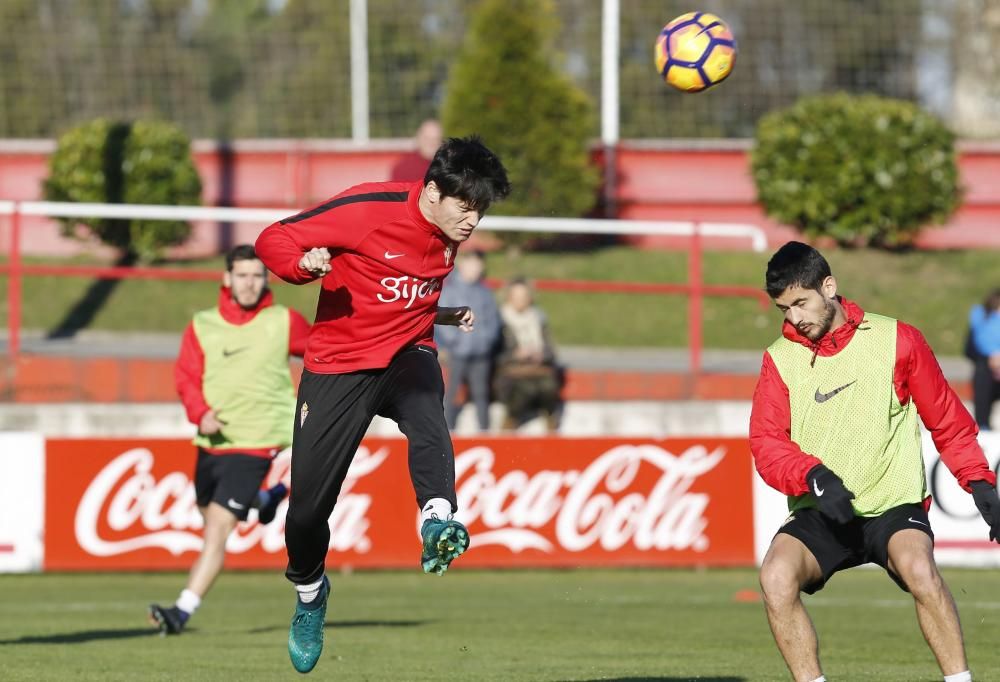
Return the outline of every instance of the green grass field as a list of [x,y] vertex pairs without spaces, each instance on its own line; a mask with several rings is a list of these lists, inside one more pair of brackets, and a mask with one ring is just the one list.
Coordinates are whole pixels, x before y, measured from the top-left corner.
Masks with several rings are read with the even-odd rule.
[[[921,328],[938,354],[960,355],[970,306],[982,300],[987,290],[1000,284],[1000,277],[995,277],[995,251],[949,251],[890,253],[868,250],[830,250],[827,255],[844,293],[870,310],[902,319]],[[538,299],[549,315],[557,344],[626,347],[683,347],[687,345],[687,299],[679,295],[593,294],[542,292]],[[598,281],[685,282],[687,275],[687,254],[682,252],[641,251],[625,247],[609,247],[590,251],[527,253],[515,260],[500,252],[489,257],[489,271],[495,277],[565,278]],[[102,330],[180,333],[195,311],[215,304],[216,283],[130,280],[118,285],[88,327]],[[752,299],[708,298],[704,310],[704,339],[707,348],[761,350],[778,335],[781,318],[773,308],[764,309]],[[88,278],[31,277],[24,281],[24,324],[27,329],[52,330],[92,284]],[[705,283],[761,287],[768,255],[745,252],[707,252],[703,268]],[[277,299],[312,317],[318,290],[313,286],[300,287],[277,285]],[[180,263],[174,266],[221,270],[221,259]],[[7,317],[6,277],[0,277],[0,320]],[[89,262],[84,257],[70,262]]]
[[[324,652],[312,678],[346,680],[622,680],[742,682],[789,679],[769,633],[761,603],[735,600],[738,591],[756,588],[756,573],[750,570],[687,571],[625,570],[466,572],[458,568],[441,579],[412,572],[368,572],[334,576]],[[171,602],[184,582],[180,574],[65,574],[0,576],[0,680],[274,680],[299,678],[287,659],[286,637],[294,596],[280,573],[224,573],[183,636],[159,638],[145,622],[145,606],[151,601]],[[918,629],[911,600],[880,571],[856,569],[837,576],[823,592],[806,600],[820,635],[825,672],[830,680],[940,681],[936,665]],[[995,571],[949,570],[944,573],[959,603],[972,670],[979,680],[996,679],[1000,671],[1000,649],[996,645],[1000,607],[1000,575]]]

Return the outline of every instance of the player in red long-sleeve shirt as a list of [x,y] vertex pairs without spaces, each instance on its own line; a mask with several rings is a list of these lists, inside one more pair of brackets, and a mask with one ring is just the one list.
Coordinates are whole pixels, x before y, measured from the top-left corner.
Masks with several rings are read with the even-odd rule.
[[194,442],[198,450],[194,481],[198,507],[204,520],[204,545],[174,606],[150,605],[150,616],[165,634],[180,634],[223,568],[226,541],[239,522],[247,519],[250,508],[258,508],[258,521],[269,524],[286,492],[282,484],[260,491],[273,457],[291,443],[295,398],[287,357],[303,355],[309,325],[299,312],[273,303],[273,296],[267,285],[267,271],[249,243],[232,248],[226,258],[226,268],[217,306],[198,312],[185,330],[175,368],[175,384],[190,422],[199,428]]
[[816,593],[835,572],[869,562],[878,563],[915,601],[919,624],[948,682],[971,682],[955,603],[935,564],[918,420],[929,430],[944,463],[973,497],[990,529],[990,539],[1000,541],[1000,507],[995,478],[976,439],[977,426],[946,381],[932,352],[918,329],[896,320],[864,311],[855,303],[839,296],[828,262],[811,246],[791,241],[774,254],[767,266],[766,289],[785,318],[781,336],[766,351],[754,396],[750,425],[750,443],[757,470],[766,483],[789,496],[790,515],[776,534],[762,564],[760,578],[771,631],[795,681],[822,682],[815,629],[801,601],[800,592]]
[[433,336],[434,324],[449,324],[471,332],[475,316],[468,307],[438,308],[442,281],[453,268],[458,245],[468,238],[491,203],[504,198],[511,190],[503,164],[476,137],[447,140],[437,151],[422,183],[369,183],[356,186],[315,207],[265,228],[256,242],[257,254],[278,277],[299,285],[322,277],[316,319],[308,340],[294,426],[290,500],[286,519],[287,575],[299,594],[288,640],[289,655],[297,671],[309,672],[320,658],[329,582],[324,573],[330,535],[328,522],[353,457],[375,414],[393,418],[408,440],[410,474],[421,515],[422,563],[424,571],[441,574],[469,545],[467,529],[451,517],[456,509],[454,453],[443,410],[443,381]]

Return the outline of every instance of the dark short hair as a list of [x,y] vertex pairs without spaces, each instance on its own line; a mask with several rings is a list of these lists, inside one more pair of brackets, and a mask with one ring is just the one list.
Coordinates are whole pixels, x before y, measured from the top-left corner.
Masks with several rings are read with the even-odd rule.
[[233,270],[233,266],[236,261],[249,260],[259,260],[255,252],[254,246],[250,244],[241,244],[230,249],[226,256],[226,269],[229,273]]
[[989,292],[984,300],[983,305],[984,309],[989,312],[1000,310],[1000,288],[996,288]]
[[767,294],[774,300],[790,287],[798,286],[804,289],[819,290],[824,280],[832,274],[829,264],[819,251],[809,245],[795,241],[790,241],[781,247],[771,258],[768,263],[765,277]]
[[473,258],[485,262],[486,258],[486,255],[484,251],[480,249],[469,249],[460,251],[460,256],[464,259]]
[[477,135],[464,138],[448,138],[437,150],[424,177],[424,185],[434,182],[444,197],[453,197],[464,203],[468,208],[484,213],[494,201],[502,200],[512,191],[506,170],[498,157],[484,145]]

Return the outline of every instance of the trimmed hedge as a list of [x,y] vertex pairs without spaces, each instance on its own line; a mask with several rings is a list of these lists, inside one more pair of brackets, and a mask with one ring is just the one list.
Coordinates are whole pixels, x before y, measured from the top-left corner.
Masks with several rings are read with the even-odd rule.
[[809,237],[828,236],[843,246],[908,247],[927,224],[944,222],[961,202],[953,134],[938,119],[909,102],[866,95],[833,94],[804,98],[790,108],[765,115],[758,124],[751,164],[759,199],[769,216],[793,226]]
[[[195,205],[200,203],[202,185],[190,154],[190,140],[179,128],[168,122],[143,120],[127,123],[99,118],[73,128],[59,139],[56,151],[49,159],[49,177],[44,181],[43,192],[46,199],[52,201],[178,205]],[[82,225],[103,242],[140,261],[151,261],[160,257],[165,247],[183,242],[191,232],[187,222],[157,220],[153,221],[82,218],[61,219],[63,234],[77,237],[77,226]]]
[[[447,82],[447,93],[442,110],[442,122],[447,135],[462,136],[478,132],[485,144],[498,154],[508,170],[513,187],[512,194],[495,208],[500,215],[580,217],[595,206],[600,177],[590,158],[588,143],[593,126],[594,108],[587,95],[557,69],[553,43],[558,30],[558,19],[550,0],[484,0],[477,5],[463,47],[457,56]],[[510,245],[532,237],[521,233],[500,232],[496,235]]]

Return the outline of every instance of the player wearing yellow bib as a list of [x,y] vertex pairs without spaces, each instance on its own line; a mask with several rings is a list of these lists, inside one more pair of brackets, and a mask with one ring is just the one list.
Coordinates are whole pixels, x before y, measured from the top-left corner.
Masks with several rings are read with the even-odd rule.
[[762,564],[760,578],[769,625],[788,668],[797,682],[823,682],[816,632],[799,596],[801,592],[813,594],[840,570],[871,562],[881,565],[903,590],[912,593],[921,630],[948,682],[971,682],[956,605],[935,564],[918,418],[930,432],[942,460],[967,492],[971,492],[994,541],[1000,536],[1000,507],[995,478],[978,443],[975,423],[945,379],[933,353],[917,328],[884,316],[866,313],[855,303],[839,296],[829,265],[818,251],[800,242],[788,242],[774,254],[767,266],[766,290],[785,317],[781,337],[766,350],[754,398],[750,424],[750,442],[756,468],[765,482],[788,496],[791,514],[776,534]]
[[197,313],[183,335],[175,370],[176,385],[189,420],[199,428],[193,444],[199,449],[194,479],[197,504],[204,520],[204,546],[189,575],[187,584],[173,607],[150,605],[150,616],[164,634],[179,634],[223,568],[226,540],[239,522],[247,519],[250,508],[258,508],[258,522],[270,523],[287,491],[281,483],[267,490],[260,490],[274,456],[291,444],[295,396],[288,365],[289,355],[302,356],[310,326],[298,312],[276,304],[267,286],[267,272],[251,245],[240,245],[228,252],[218,306]]

